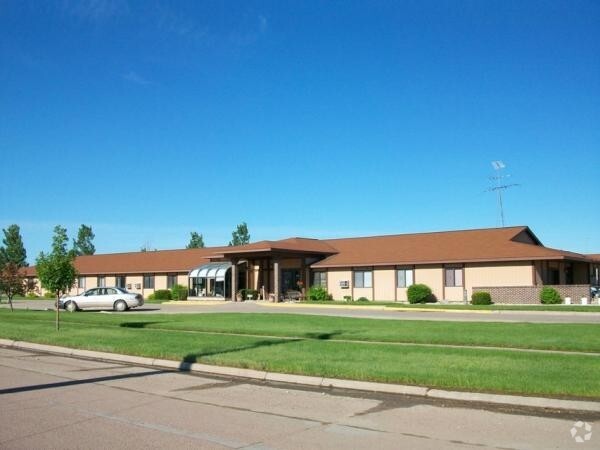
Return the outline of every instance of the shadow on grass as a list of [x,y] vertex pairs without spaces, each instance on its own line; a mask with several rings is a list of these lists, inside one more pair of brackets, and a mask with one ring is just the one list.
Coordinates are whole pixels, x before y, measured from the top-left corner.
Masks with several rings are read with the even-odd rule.
[[119,324],[120,327],[131,328],[137,328],[137,329],[149,327],[149,326],[157,324],[164,323],[165,322],[159,321],[142,321],[140,322],[124,322]]
[[344,332],[340,330],[336,330],[328,333],[304,333],[304,336],[309,339],[316,340],[329,340],[336,336],[343,334]]
[[269,340],[261,340],[247,345],[243,345],[231,348],[215,350],[211,350],[195,353],[188,354],[184,357],[179,366],[179,370],[184,371],[189,371],[192,364],[199,362],[199,359],[206,357],[244,351],[263,347],[267,347],[295,342],[303,341],[303,339],[292,339],[278,340],[273,339]]

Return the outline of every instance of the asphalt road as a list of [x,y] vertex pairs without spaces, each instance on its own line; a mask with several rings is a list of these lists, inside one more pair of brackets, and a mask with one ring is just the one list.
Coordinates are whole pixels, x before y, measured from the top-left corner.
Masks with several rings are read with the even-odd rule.
[[200,376],[141,367],[5,349],[0,347],[0,449],[54,448],[53,449],[106,448],[149,449],[153,448],[260,449],[368,449],[457,449],[490,448],[505,449],[576,448],[598,448],[600,432],[593,429],[591,439],[579,445],[569,432],[577,419],[600,425],[600,417],[572,413],[529,410],[501,410],[485,405],[478,406],[391,395],[359,394],[340,391],[305,389],[295,386]]
[[[432,312],[407,311],[357,306],[351,307],[340,305],[336,307],[328,307],[320,305],[313,306],[282,303],[278,303],[250,302],[207,302],[201,305],[193,304],[184,305],[164,304],[147,304],[142,307],[124,313],[124,314],[141,313],[201,313],[224,312],[257,313],[285,313],[323,315],[380,319],[413,320],[508,322],[565,323],[600,323],[600,312],[591,313],[528,311],[524,312],[518,311],[452,312]],[[55,303],[51,300],[18,300],[13,303],[17,309],[41,309],[52,308]],[[0,307],[8,307],[4,301]]]

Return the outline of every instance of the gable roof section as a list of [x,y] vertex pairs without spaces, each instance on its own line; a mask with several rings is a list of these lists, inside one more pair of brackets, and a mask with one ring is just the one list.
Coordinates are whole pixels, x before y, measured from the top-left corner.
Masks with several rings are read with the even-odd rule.
[[587,260],[585,255],[543,247],[527,226],[515,227],[454,231],[353,238],[325,240],[339,252],[312,265],[313,268],[397,265],[476,262],[531,260],[540,259],[562,259]]
[[332,254],[338,251],[325,241],[317,239],[294,237],[286,239],[274,241],[267,240],[239,246],[231,247],[227,247],[219,254],[225,255],[245,253],[268,252],[278,251],[319,254]]

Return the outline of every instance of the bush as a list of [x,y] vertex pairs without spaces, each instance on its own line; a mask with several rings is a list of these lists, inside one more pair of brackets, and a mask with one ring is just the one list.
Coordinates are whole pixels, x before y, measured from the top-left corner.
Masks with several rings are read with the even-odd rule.
[[343,297],[343,300],[349,303],[352,302],[352,296],[347,295]]
[[29,292],[26,296],[26,298],[30,299],[34,299],[38,298],[38,295],[33,292]]
[[409,286],[407,290],[407,296],[409,303],[414,304],[418,303],[433,302],[435,301],[431,290],[427,285],[423,284],[414,284]]
[[326,289],[320,286],[312,286],[308,291],[307,296],[308,300],[315,301],[330,301],[333,299]]
[[56,294],[50,291],[44,293],[43,297],[47,299],[54,299],[56,298]]
[[171,291],[167,289],[158,289],[160,290],[156,290],[153,294],[153,299],[156,300],[171,300]]
[[488,305],[492,304],[491,295],[489,292],[475,292],[472,294],[472,298],[471,303],[474,305]]
[[151,294],[149,294],[146,299],[149,300],[155,300],[155,294],[153,293]]
[[562,303],[561,297],[557,290],[551,287],[544,287],[540,293],[540,300],[542,304],[557,304]]
[[356,300],[358,302],[370,302],[368,301],[370,300],[365,297],[361,297]]
[[188,294],[188,290],[186,286],[178,284],[175,284],[171,289],[171,298],[174,300],[187,300]]

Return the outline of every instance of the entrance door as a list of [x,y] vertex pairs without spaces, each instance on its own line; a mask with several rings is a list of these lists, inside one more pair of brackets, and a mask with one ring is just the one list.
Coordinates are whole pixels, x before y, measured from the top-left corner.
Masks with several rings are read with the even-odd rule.
[[299,290],[298,283],[301,279],[300,269],[282,269],[281,273],[282,281],[281,285],[281,289],[284,293],[289,290]]

